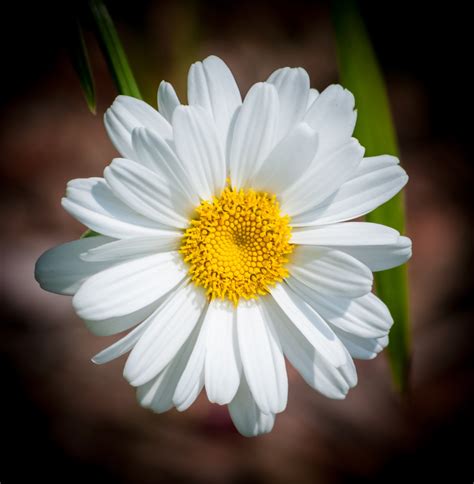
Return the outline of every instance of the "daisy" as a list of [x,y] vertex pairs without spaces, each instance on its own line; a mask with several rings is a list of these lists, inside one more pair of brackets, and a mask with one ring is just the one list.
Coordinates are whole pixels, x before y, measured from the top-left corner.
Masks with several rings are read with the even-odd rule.
[[364,158],[364,149],[352,135],[356,120],[353,94],[336,84],[321,92],[311,89],[308,74],[303,68],[285,68],[275,71],[266,81],[253,85],[243,101],[233,76],[223,61],[213,56],[191,66],[188,78],[188,105],[182,105],[170,83],[162,82],[158,91],[158,111],[138,99],[120,95],[105,114],[105,124],[110,138],[122,157],[113,160],[102,177],[70,180],[62,206],[73,217],[100,235],[73,241],[47,251],[36,264],[36,278],[45,290],[73,296],[72,306],[91,331],[100,336],[134,329],[92,359],[101,365],[130,351],[123,375],[136,388],[140,404],[160,413],[175,407],[181,412],[191,405],[204,387],[209,401],[228,406],[233,423],[243,435],[252,436],[271,431],[277,414],[286,408],[288,388],[285,356],[309,385],[330,398],[342,399],[357,381],[353,358],[371,359],[388,344],[388,333],[393,321],[386,306],[372,292],[373,272],[388,269],[406,262],[411,254],[411,240],[389,227],[366,222],[347,222],[373,210],[400,191],[409,179],[395,157],[386,155]]

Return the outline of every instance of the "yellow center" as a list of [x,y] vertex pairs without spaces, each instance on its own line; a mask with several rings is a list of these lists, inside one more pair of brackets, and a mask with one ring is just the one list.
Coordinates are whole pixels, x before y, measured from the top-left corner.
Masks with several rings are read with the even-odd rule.
[[282,216],[275,196],[250,190],[236,190],[226,186],[219,198],[214,198],[212,202],[203,201],[196,210],[199,218],[192,220],[183,237],[180,252],[189,266],[189,272],[194,283],[205,288],[210,299],[229,299],[236,305],[240,298],[251,299],[268,293],[268,287],[280,282],[288,275],[285,265],[288,261],[287,257],[294,249],[290,243],[291,229],[288,216]]

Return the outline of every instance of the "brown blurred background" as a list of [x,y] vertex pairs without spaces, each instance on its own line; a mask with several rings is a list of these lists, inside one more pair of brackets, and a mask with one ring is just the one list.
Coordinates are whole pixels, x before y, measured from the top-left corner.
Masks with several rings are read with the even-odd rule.
[[[69,178],[99,176],[115,154],[103,128],[102,115],[116,94],[92,33],[87,33],[99,99],[98,116],[90,115],[65,49],[65,3],[36,2],[8,5],[2,13],[2,72],[0,142],[2,180],[1,199],[2,315],[0,329],[0,366],[2,378],[0,480],[2,484],[31,482],[172,483],[341,483],[410,481],[458,483],[474,481],[472,450],[474,388],[472,358],[474,343],[472,196],[472,97],[468,75],[468,16],[456,2],[423,8],[422,2],[361,2],[361,8],[386,77],[404,165],[411,178],[407,190],[408,234],[413,238],[414,254],[410,269],[413,333],[413,356],[410,393],[402,399],[393,392],[385,354],[370,362],[358,362],[359,384],[344,401],[331,401],[314,392],[291,370],[289,404],[270,435],[248,440],[235,433],[224,408],[209,404],[203,396],[188,412],[155,415],[137,406],[133,390],[120,376],[124,359],[97,368],[89,358],[115,339],[91,336],[72,311],[69,298],[43,293],[32,278],[35,260],[46,248],[78,237],[84,229],[64,213],[59,202]],[[335,48],[327,3],[307,0],[257,2],[248,0],[188,2],[136,0],[132,2],[108,2],[145,98],[154,105],[158,83],[163,78],[174,83],[183,102],[188,65],[212,53],[221,56],[234,72],[242,91],[280,66],[305,66],[315,87],[320,89],[337,80]]]

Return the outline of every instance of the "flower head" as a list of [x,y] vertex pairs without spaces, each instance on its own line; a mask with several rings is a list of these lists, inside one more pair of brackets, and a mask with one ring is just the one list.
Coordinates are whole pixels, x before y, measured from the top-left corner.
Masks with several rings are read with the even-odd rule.
[[93,358],[96,363],[105,363],[131,350],[123,374],[136,389],[141,404],[158,412],[188,409],[204,387],[210,402],[228,405],[233,422],[243,435],[255,435],[271,431],[276,415],[286,407],[288,386],[285,356],[307,383],[330,398],[344,398],[357,379],[353,358],[371,359],[387,345],[392,319],[386,306],[372,293],[372,271],[385,270],[403,263],[411,256],[411,241],[387,226],[347,221],[364,215],[393,197],[408,180],[396,157],[384,155],[364,159],[364,150],[352,135],[356,120],[353,95],[336,84],[319,93],[310,87],[306,70],[285,68],[275,71],[266,82],[254,84],[243,100],[228,66],[213,56],[191,66],[188,82],[188,106],[181,105],[171,85],[162,81],[158,93],[159,112],[140,100],[120,95],[104,116],[110,138],[123,158],[114,159],[104,172],[104,178],[73,179],[61,204],[73,217],[101,235],[71,242],[45,252],[36,265],[36,277],[44,289],[73,296],[73,308],[94,334],[109,335],[133,328],[129,333]]
[[204,200],[197,209],[198,218],[191,221],[191,227],[186,230],[180,250],[185,262],[190,265],[189,272],[194,283],[205,288],[209,299],[230,299],[236,306],[241,298],[250,299],[267,294],[270,286],[282,281],[288,274],[286,264],[293,247],[290,243],[291,231],[288,216],[281,216],[275,194],[271,197],[265,192],[239,190],[226,187],[219,197],[210,202]]

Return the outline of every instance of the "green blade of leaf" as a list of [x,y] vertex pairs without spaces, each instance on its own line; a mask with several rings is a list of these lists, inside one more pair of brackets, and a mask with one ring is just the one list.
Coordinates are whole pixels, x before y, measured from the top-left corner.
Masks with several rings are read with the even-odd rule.
[[[89,0],[89,8],[96,27],[99,42],[118,91],[121,94],[131,96],[140,99],[142,98],[134,77],[118,34],[108,11],[102,0]],[[101,234],[89,229],[82,234],[81,238],[93,237]]]
[[96,114],[96,97],[94,81],[89,59],[87,48],[84,40],[83,33],[80,23],[76,19],[74,29],[72,29],[69,45],[69,51],[72,64],[78,76],[89,110],[94,114]]
[[101,234],[90,229],[87,229],[80,237],[81,239],[98,236],[101,235]]
[[113,78],[117,87],[119,93],[141,99],[141,95],[132,72],[118,34],[112,20],[106,7],[102,0],[89,0],[89,8],[93,18],[101,47]]
[[[366,149],[366,156],[385,154],[398,155],[396,136],[393,125],[384,81],[365,27],[354,1],[333,1],[332,12],[335,32],[341,83],[353,93],[357,102],[358,118],[355,135]],[[390,343],[388,347],[389,358],[394,382],[398,389],[403,391],[407,388],[410,354],[409,322],[408,311],[408,286],[406,265],[386,271],[375,273],[375,286],[378,295],[388,306],[395,321],[390,334]],[[403,193],[401,193],[365,217],[368,221],[388,225],[403,233],[405,229],[405,214]]]

